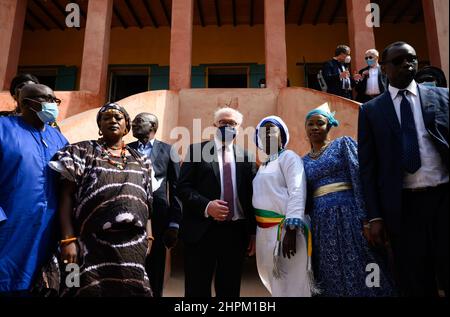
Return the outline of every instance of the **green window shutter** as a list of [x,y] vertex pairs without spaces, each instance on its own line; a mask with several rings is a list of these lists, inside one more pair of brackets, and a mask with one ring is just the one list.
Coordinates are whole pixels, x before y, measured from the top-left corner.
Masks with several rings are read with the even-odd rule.
[[150,90],[168,90],[169,88],[169,66],[150,65]]
[[259,80],[263,78],[265,78],[265,65],[263,64],[253,64],[251,65],[250,66],[250,88],[259,88]]
[[194,88],[204,88],[206,87],[205,76],[205,66],[193,66],[191,70],[191,87]]
[[75,90],[76,86],[77,72],[77,67],[75,66],[61,66],[57,68],[57,73],[55,85],[55,90],[64,91],[70,91]]

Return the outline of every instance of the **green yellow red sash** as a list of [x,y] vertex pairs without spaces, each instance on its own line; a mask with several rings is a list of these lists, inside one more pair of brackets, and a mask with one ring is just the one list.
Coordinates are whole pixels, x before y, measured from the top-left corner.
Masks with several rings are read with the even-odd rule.
[[[283,227],[285,220],[285,215],[280,214],[274,211],[259,209],[255,209],[255,213],[256,217],[257,225],[262,228],[269,228],[274,226],[278,226],[277,233],[277,241],[281,241],[281,235]],[[309,258],[312,254],[312,236],[311,231],[309,227],[306,223],[302,221],[302,227],[305,238],[307,242],[307,252]]]

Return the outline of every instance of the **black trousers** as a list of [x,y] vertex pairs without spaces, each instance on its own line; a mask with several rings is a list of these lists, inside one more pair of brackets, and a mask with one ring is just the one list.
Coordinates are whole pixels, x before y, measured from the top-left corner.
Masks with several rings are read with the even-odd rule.
[[431,189],[415,192],[404,190],[402,200],[402,228],[399,235],[391,236],[398,286],[402,296],[438,296],[438,288],[445,291],[446,296],[448,296],[449,268],[449,196],[448,192],[449,188],[448,183]]
[[211,287],[214,274],[215,272],[214,284],[217,297],[239,297],[243,262],[247,248],[249,239],[246,225],[246,221],[242,220],[227,222],[214,222],[199,242],[194,244],[185,244],[184,268],[185,272],[185,297],[211,297]]
[[154,297],[162,297],[165,270],[166,248],[163,242],[162,235],[155,235],[155,239],[152,244],[152,248],[149,256],[147,256],[145,266],[148,277],[149,275],[150,284]]

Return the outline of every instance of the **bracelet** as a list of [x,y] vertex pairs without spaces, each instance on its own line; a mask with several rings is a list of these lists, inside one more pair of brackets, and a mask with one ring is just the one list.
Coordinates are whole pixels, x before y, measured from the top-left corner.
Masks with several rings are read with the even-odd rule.
[[147,236],[148,237],[145,239],[150,240],[154,241],[155,240],[153,236]]
[[77,237],[72,237],[70,238],[65,239],[61,240],[60,241],[60,245],[67,245],[77,240]]

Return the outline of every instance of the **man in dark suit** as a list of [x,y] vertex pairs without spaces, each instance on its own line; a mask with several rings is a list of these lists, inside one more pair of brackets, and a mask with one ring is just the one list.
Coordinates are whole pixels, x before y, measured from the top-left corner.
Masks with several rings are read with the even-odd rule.
[[418,71],[415,78],[416,82],[421,83],[424,85],[429,86],[440,87],[447,88],[447,81],[445,75],[445,73],[440,68],[433,66],[428,65],[424,67]]
[[150,158],[154,172],[154,178],[157,184],[158,189],[154,189],[153,198],[152,230],[154,237],[154,241],[152,245],[151,252],[146,262],[146,270],[149,276],[151,287],[155,297],[161,297],[162,295],[166,258],[166,248],[173,248],[176,244],[178,237],[178,231],[182,216],[181,204],[175,196],[176,186],[179,175],[180,168],[178,156],[172,149],[171,145],[165,143],[155,139],[155,135],[158,128],[158,120],[155,115],[148,113],[139,113],[132,122],[132,126],[133,136],[139,140],[128,145],[135,149],[140,153]]
[[449,169],[449,94],[448,89],[428,87],[418,84],[414,80],[418,62],[414,48],[403,42],[397,42],[387,46],[382,55],[382,69],[390,82],[387,91],[378,97],[362,105],[359,116],[359,160],[361,177],[370,225],[371,241],[377,247],[384,247],[388,238],[393,252],[399,288],[403,295],[412,296],[436,296],[439,287],[448,295],[448,235],[449,229],[448,216],[449,198],[448,193]]
[[256,167],[254,158],[233,142],[238,128],[242,122],[242,114],[231,108],[221,108],[214,114],[214,124],[218,129],[214,140],[191,145],[185,160],[182,164],[178,189],[177,193],[183,203],[184,208],[181,233],[185,249],[185,297],[211,297],[211,284],[215,272],[215,291],[217,297],[239,297],[243,261],[247,249],[250,255],[255,254],[255,241],[256,223],[254,211],[252,204],[252,181],[256,172]]
[[356,101],[363,103],[368,101],[378,96],[385,91],[385,85],[386,79],[384,75],[378,62],[379,54],[377,50],[373,49],[368,49],[365,54],[365,59],[368,65],[368,66],[360,70],[358,75],[353,76],[356,83],[355,87],[356,93],[357,91]]
[[329,61],[324,64],[322,70],[322,75],[327,85],[327,93],[336,95],[350,99],[352,99],[352,87],[354,87],[355,83],[349,71],[348,66],[351,61],[350,51],[350,47],[343,45],[338,45],[335,51],[335,56]]

